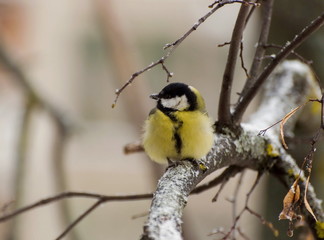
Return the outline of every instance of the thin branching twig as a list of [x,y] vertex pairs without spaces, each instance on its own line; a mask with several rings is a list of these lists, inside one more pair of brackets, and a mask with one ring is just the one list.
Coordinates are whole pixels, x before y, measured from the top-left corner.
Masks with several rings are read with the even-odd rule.
[[212,6],[212,10],[211,10],[197,21],[184,35],[172,43],[169,43],[164,46],[164,49],[168,49],[168,52],[162,57],[158,60],[154,62],[153,62],[146,67],[132,74],[131,76],[126,82],[123,86],[115,91],[116,96],[113,102],[112,107],[114,108],[115,107],[119,97],[126,87],[130,85],[137,77],[145,72],[161,64],[164,71],[166,72],[167,76],[167,82],[173,75],[173,73],[168,70],[165,66],[165,62],[172,54],[177,47],[193,32],[213,14],[220,8],[228,4],[238,3],[243,4],[246,6],[258,6],[259,4],[254,3],[241,0],[223,0],[221,1],[215,1],[214,4],[210,5],[211,8]]
[[[0,222],[3,222],[35,208],[39,207],[58,201],[69,198],[75,198],[79,197],[84,198],[89,198],[93,199],[102,200],[106,202],[113,201],[138,200],[145,199],[149,199],[153,197],[153,193],[136,194],[128,195],[118,195],[112,196],[93,193],[83,192],[64,192],[41,200],[16,210],[10,213],[0,216]],[[226,169],[217,177],[209,182],[195,188],[190,194],[198,194],[216,186],[222,182],[227,180],[232,177],[233,177],[238,173],[244,169],[242,167],[231,166]]]
[[146,199],[148,199],[152,198],[153,194],[151,193],[141,194],[125,195],[121,195],[111,196],[99,194],[83,192],[65,192],[46,198],[16,210],[10,213],[0,217],[0,222],[3,222],[23,213],[35,208],[49,204],[63,199],[79,197],[97,199],[105,202],[112,201],[118,201]]
[[[312,60],[308,60],[306,59],[301,55],[294,51],[290,51],[292,52],[290,54],[294,56],[300,60],[302,62],[310,66],[313,62]],[[283,47],[283,46],[276,44],[272,44],[268,43],[268,44],[261,45],[266,49],[269,48],[282,49]]]
[[243,55],[243,39],[240,44],[240,50],[239,57],[240,55],[241,66],[244,71],[247,78],[249,78],[249,74],[247,68],[245,66]]
[[94,210],[104,202],[106,202],[102,199],[100,199],[96,202],[88,209],[76,219],[70,224],[67,227],[55,240],[59,240],[66,236],[77,224],[87,216]]
[[[233,196],[232,205],[232,214],[233,224],[235,220],[235,219],[237,215],[237,200],[239,199],[238,195],[243,181],[243,176],[244,178],[245,171],[242,171],[242,173],[240,175],[235,188]],[[235,230],[232,235],[235,240]]]
[[[71,223],[67,227],[56,239],[58,240],[65,236],[82,220],[94,210],[103,203],[107,202],[116,201],[144,200],[153,198],[153,193],[138,194],[128,195],[118,195],[112,196],[92,193],[84,192],[63,192],[63,193],[47,198],[41,200],[16,210],[10,213],[4,214],[0,217],[0,223],[11,219],[21,214],[39,207],[58,201],[69,198],[90,198],[98,200],[94,204]],[[213,180],[203,185],[196,187],[190,194],[198,194],[209,189],[214,187],[220,184],[228,181],[228,179],[234,176],[244,168],[234,166],[230,166],[220,175]]]
[[258,218],[262,224],[266,225],[269,229],[271,229],[274,235],[276,236],[278,235],[278,231],[273,225],[273,224],[265,220],[262,216],[251,209],[248,205],[249,200],[252,194],[259,182],[263,174],[261,173],[263,172],[259,172],[251,188],[247,194],[246,195],[245,204],[244,206],[238,215],[235,216],[233,225],[232,226],[228,232],[220,239],[222,240],[226,240],[230,238],[235,231],[238,231],[239,233],[238,227],[238,223],[242,216],[245,212],[249,212],[252,215]]
[[294,39],[286,44],[272,60],[266,67],[262,72],[256,79],[249,89],[247,89],[245,94],[241,94],[241,98],[236,107],[233,114],[233,119],[238,122],[241,118],[245,111],[247,107],[254,97],[262,85],[271,73],[280,62],[287,57],[290,53],[304,42],[309,36],[320,28],[324,23],[324,13],[323,13],[315,19],[308,25],[298,34],[294,38]]

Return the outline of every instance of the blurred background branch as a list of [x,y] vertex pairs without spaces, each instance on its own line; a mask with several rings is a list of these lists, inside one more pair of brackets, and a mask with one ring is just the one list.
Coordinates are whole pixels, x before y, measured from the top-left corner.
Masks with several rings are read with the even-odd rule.
[[[29,130],[32,118],[32,114],[36,107],[41,107],[50,117],[53,121],[53,125],[56,132],[52,154],[53,166],[53,176],[55,177],[56,189],[57,192],[61,192],[66,190],[66,178],[64,172],[64,149],[65,139],[68,133],[68,128],[66,120],[63,118],[63,114],[59,112],[56,108],[37,93],[31,85],[23,71],[9,56],[5,51],[5,47],[0,44],[0,62],[4,68],[8,71],[10,75],[13,75],[13,80],[17,82],[25,97],[25,105],[22,110],[23,112],[21,120],[21,127],[18,133],[17,159],[15,164],[14,173],[13,187],[15,190],[14,199],[14,207],[18,207],[22,206],[24,195],[24,185],[28,162],[27,159],[31,131]],[[70,222],[70,211],[64,201],[60,208],[63,226]],[[17,239],[16,235],[18,231],[16,221],[14,220],[9,231],[8,238],[12,240]],[[77,239],[75,236],[70,239]]]

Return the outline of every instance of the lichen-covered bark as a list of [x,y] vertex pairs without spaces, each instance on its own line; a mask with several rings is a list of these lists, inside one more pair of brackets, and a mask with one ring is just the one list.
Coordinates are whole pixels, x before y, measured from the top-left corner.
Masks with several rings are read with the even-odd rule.
[[[278,137],[278,131],[274,128],[269,130],[265,136],[258,136],[258,132],[284,117],[291,109],[305,102],[308,98],[310,91],[314,89],[314,81],[307,66],[295,61],[287,61],[280,65],[268,80],[264,95],[262,100],[260,106],[249,122],[238,127],[233,132],[229,129],[223,129],[221,133],[215,134],[214,147],[203,160],[208,170],[204,172],[193,165],[192,163],[185,161],[177,166],[168,168],[158,183],[157,189],[153,198],[149,216],[144,228],[142,239],[167,240],[173,240],[182,239],[181,228],[181,219],[183,210],[186,205],[189,194],[205,177],[216,170],[226,166],[234,165],[257,170],[280,169],[281,173],[288,173],[292,168],[294,172],[299,172],[299,169],[295,162],[292,158],[282,147]],[[310,185],[308,198],[310,203],[320,220],[323,221],[323,211],[319,202],[316,198],[313,188]],[[294,118],[288,124],[286,128],[291,130],[295,122]],[[271,151],[268,150],[271,145]]]

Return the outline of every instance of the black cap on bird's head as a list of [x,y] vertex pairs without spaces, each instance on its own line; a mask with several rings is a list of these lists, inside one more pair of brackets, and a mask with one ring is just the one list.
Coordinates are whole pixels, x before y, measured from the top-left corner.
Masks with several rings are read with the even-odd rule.
[[162,89],[158,94],[154,94],[150,95],[151,98],[158,101],[157,106],[157,108],[161,110],[162,111],[192,111],[197,109],[197,98],[196,94],[193,90],[193,88],[183,83],[177,82],[175,83],[171,83]]

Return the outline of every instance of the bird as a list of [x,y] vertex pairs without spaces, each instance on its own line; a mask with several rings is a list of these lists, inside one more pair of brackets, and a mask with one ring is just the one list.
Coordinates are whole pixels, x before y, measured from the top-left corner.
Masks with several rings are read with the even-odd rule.
[[145,151],[152,161],[163,164],[167,163],[170,165],[179,163],[179,161],[187,160],[199,163],[199,159],[205,156],[211,149],[213,145],[214,133],[212,121],[208,115],[205,106],[205,102],[199,91],[195,88],[184,83],[178,82],[167,84],[159,93],[150,95],[151,98],[157,101],[156,107],[151,110],[144,124],[143,131],[142,144]]

